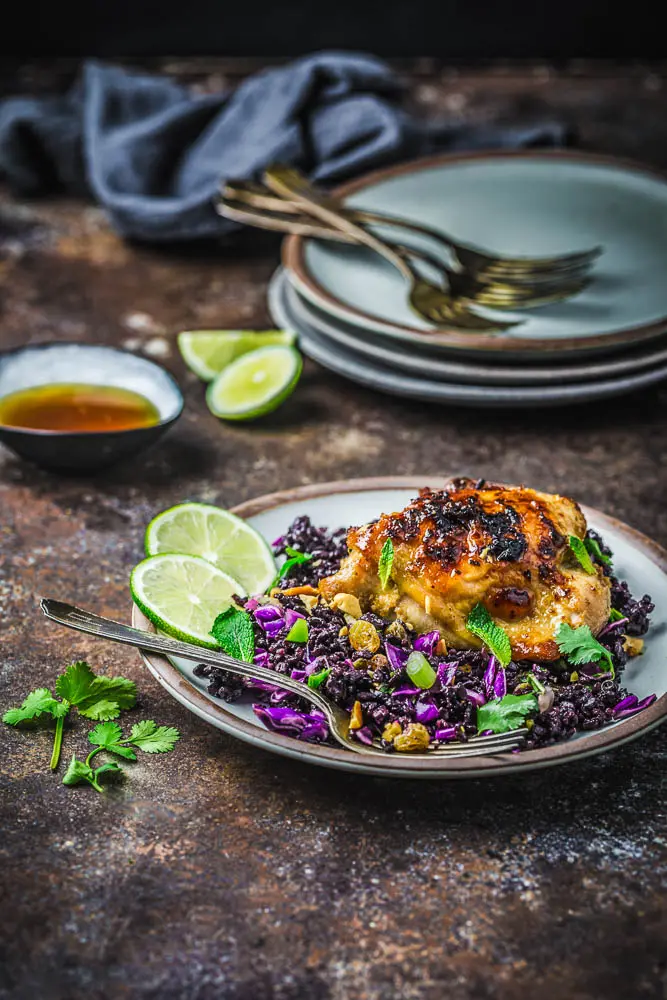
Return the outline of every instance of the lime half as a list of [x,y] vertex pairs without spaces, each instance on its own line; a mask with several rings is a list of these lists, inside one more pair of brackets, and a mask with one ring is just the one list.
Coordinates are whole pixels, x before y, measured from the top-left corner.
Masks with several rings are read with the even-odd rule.
[[187,366],[202,380],[211,381],[229,364],[237,358],[249,352],[268,345],[293,345],[295,337],[292,332],[284,330],[250,331],[233,330],[219,331],[187,331],[179,334],[177,340],[180,352]]
[[181,553],[203,558],[237,580],[248,594],[264,593],[275,579],[277,569],[271,549],[263,537],[246,522],[222,508],[202,503],[186,503],[171,508],[158,515],[148,526],[145,538],[146,555],[152,556],[162,553]]
[[215,618],[230,606],[233,595],[245,596],[245,591],[239,582],[200,557],[176,554],[162,554],[145,559],[135,567],[130,576],[130,588],[133,600],[144,614],[157,628],[171,636],[211,648],[220,648],[210,635]]
[[247,420],[262,416],[272,411],[290,395],[299,380],[303,365],[299,352],[294,347],[276,345],[261,348],[244,355],[228,365],[208,387],[206,397],[209,408],[215,416],[229,420]]

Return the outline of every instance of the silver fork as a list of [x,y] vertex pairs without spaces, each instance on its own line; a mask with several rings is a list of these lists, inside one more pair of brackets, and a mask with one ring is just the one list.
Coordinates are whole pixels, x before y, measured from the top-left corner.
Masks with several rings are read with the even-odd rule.
[[[222,652],[214,651],[155,633],[151,633],[105,618],[63,602],[44,598],[40,603],[41,609],[46,617],[64,626],[108,640],[135,647],[143,651],[181,657],[208,665],[222,668],[246,678],[262,680],[301,697],[316,705],[325,715],[332,736],[346,749],[362,755],[387,757],[387,752],[378,746],[368,746],[350,737],[350,715],[321,694],[318,690],[309,688],[302,683],[266,668],[235,659]],[[474,737],[468,743],[450,744],[433,744],[426,754],[410,754],[410,758],[452,757],[468,757],[508,751],[519,748],[528,730],[524,728],[503,734],[485,737]]]

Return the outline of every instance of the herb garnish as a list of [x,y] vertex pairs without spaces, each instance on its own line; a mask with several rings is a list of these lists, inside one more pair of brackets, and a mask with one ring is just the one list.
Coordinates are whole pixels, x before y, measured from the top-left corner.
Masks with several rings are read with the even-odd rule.
[[387,538],[383,545],[378,562],[378,573],[383,591],[386,589],[391,573],[394,557],[394,547],[391,539]]
[[585,543],[581,539],[574,535],[569,535],[568,540],[569,546],[573,554],[586,573],[591,574],[595,574],[596,570],[591,559]]
[[285,550],[288,557],[281,567],[274,583],[274,586],[282,579],[288,576],[294,566],[302,565],[311,561],[315,557],[311,554],[302,552],[286,545]]
[[512,655],[510,640],[504,630],[494,622],[484,605],[478,603],[472,609],[468,616],[466,624],[468,631],[480,638],[496,657],[504,668],[510,663]]
[[84,763],[73,756],[63,780],[63,784],[70,786],[86,781],[98,792],[104,791],[99,782],[100,775],[107,773],[123,773],[117,762],[108,762],[95,769],[91,768],[91,760],[99,753],[103,751],[131,760],[137,760],[133,747],[139,749],[146,753],[164,753],[172,750],[176,741],[181,737],[178,730],[172,727],[158,726],[153,720],[145,720],[134,725],[128,738],[123,740],[121,726],[112,721],[102,722],[89,733],[88,740],[95,747],[88,755]]
[[602,563],[607,566],[611,566],[612,562],[611,558],[603,553],[598,542],[594,539],[588,536],[584,540],[584,544],[589,554]]
[[489,731],[498,734],[511,731],[521,727],[528,717],[537,713],[539,709],[537,697],[533,694],[517,695],[507,694],[503,698],[488,702],[477,709],[477,721],[478,733]]
[[625,617],[621,612],[614,608],[611,608],[610,611],[609,621],[612,622],[623,620]]
[[121,710],[133,707],[136,701],[136,688],[134,682],[122,677],[109,678],[95,675],[88,664],[81,660],[68,666],[65,672],[57,678],[55,688],[62,701],[58,701],[47,688],[40,688],[30,693],[19,708],[9,710],[2,716],[6,724],[15,725],[38,718],[46,713],[56,720],[53,749],[50,765],[52,771],[56,769],[59,761],[63,737],[65,719],[74,706],[83,717],[95,720],[109,720],[117,717]]
[[226,653],[233,658],[247,662],[252,662],[254,656],[255,646],[254,631],[251,616],[247,611],[231,606],[216,617],[210,633]]
[[604,660],[607,664],[612,675],[615,673],[611,652],[599,642],[592,634],[590,628],[586,625],[573,629],[567,623],[561,623],[555,636],[559,650],[572,665],[580,665],[593,662],[597,663]]
[[316,673],[310,674],[307,679],[307,686],[311,688],[317,689],[325,682],[331,671],[331,668],[326,667]]

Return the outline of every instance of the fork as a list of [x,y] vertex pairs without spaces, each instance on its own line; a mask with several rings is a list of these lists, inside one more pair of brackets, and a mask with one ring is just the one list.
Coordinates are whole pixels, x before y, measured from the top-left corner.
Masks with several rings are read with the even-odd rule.
[[[561,279],[539,278],[533,282],[523,281],[519,283],[482,281],[474,275],[464,271],[454,271],[439,258],[425,250],[405,246],[388,240],[383,241],[405,260],[415,258],[444,274],[450,295],[454,299],[499,310],[527,309],[568,298],[583,290],[589,282],[585,276],[565,283]],[[304,214],[298,214],[298,206],[291,204],[290,211],[253,207],[250,200],[238,200],[231,195],[239,190],[234,185],[227,185],[216,201],[216,207],[219,213],[230,219],[259,228],[356,245],[358,241],[350,235]],[[261,199],[263,203],[283,207],[289,203],[280,198],[269,196]]]
[[[143,651],[181,657],[201,663],[222,668],[246,678],[262,680],[301,697],[316,705],[325,714],[332,737],[346,749],[362,755],[387,757],[387,752],[377,745],[367,746],[350,736],[350,715],[315,689],[309,688],[302,683],[266,668],[235,659],[222,652],[210,650],[190,643],[142,630],[105,618],[63,602],[43,598],[40,603],[41,610],[47,618],[67,627],[118,643],[133,646]],[[486,737],[475,737],[466,743],[434,745],[426,754],[410,754],[411,758],[426,758],[439,757],[456,758],[485,755],[519,748],[528,731],[524,728],[508,733]]]
[[[588,250],[558,256],[538,258],[523,257],[516,258],[491,255],[474,246],[457,242],[450,235],[425,225],[395,217],[373,212],[352,210],[352,214],[356,215],[355,221],[400,227],[430,238],[444,246],[453,254],[456,263],[463,269],[493,280],[497,278],[514,279],[527,272],[558,272],[589,267],[602,252],[602,248],[598,246]],[[264,184],[280,196],[290,198],[297,190],[312,197],[316,195],[335,211],[350,212],[341,203],[316,187],[296,168],[279,165],[268,167],[263,176]]]
[[[457,259],[450,246],[450,238],[435,230],[409,221],[361,210],[352,209],[309,184],[308,191],[317,191],[328,203],[331,208],[356,223],[391,226],[434,239],[446,248],[454,263],[459,265],[452,273],[469,275],[482,283],[490,284],[499,281],[507,284],[521,286],[527,283],[552,283],[556,284],[581,280],[586,276],[598,250],[551,259],[560,263],[544,267],[536,258],[530,267],[516,268],[519,259],[513,259],[513,266],[509,269],[502,263],[489,272],[480,265],[463,264]],[[292,219],[297,223],[305,219],[302,207],[288,197],[278,195],[265,185],[249,181],[227,180],[221,187],[220,204],[228,204],[241,211],[245,206],[252,209],[262,210],[273,215],[280,212],[285,223]],[[412,256],[418,257],[425,252],[408,247]],[[439,267],[446,267],[439,258],[433,257]],[[298,173],[291,171],[294,177],[302,177]],[[393,240],[393,246],[401,246]]]
[[299,178],[290,168],[274,167],[265,173],[265,180],[298,203],[308,212],[330,225],[352,236],[357,242],[364,244],[389,261],[409,283],[408,302],[416,313],[434,325],[441,327],[453,326],[470,332],[496,332],[506,330],[519,324],[493,321],[469,311],[465,303],[452,297],[437,286],[421,277],[414,267],[387,243],[330,207],[327,200],[309,187],[307,195]]

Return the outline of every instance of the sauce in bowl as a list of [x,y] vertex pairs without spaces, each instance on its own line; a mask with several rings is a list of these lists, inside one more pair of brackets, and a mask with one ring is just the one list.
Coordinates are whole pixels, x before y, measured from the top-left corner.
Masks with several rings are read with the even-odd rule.
[[0,425],[7,427],[66,433],[86,433],[123,431],[149,427],[160,423],[161,417],[155,405],[142,394],[124,388],[81,383],[57,383],[32,387],[14,392],[0,398]]

